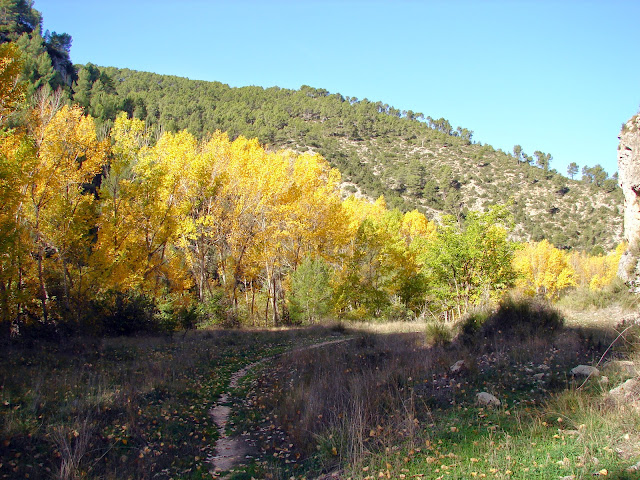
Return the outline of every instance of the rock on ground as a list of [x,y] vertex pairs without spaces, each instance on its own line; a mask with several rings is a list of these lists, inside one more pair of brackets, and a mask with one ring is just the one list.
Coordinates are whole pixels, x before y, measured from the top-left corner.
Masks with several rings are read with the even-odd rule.
[[571,370],[570,373],[575,376],[599,376],[600,374],[599,370],[595,367],[586,365],[578,365]]
[[454,373],[459,373],[465,369],[466,365],[464,360],[457,360],[450,368],[450,372],[456,374]]
[[477,401],[479,404],[487,406],[500,406],[501,404],[499,399],[493,395],[486,392],[481,392],[476,395]]
[[633,361],[625,360],[613,360],[606,363],[607,368],[613,368],[618,369],[622,372],[629,375],[637,375],[640,373],[636,367],[635,363]]
[[640,399],[640,379],[636,378],[631,378],[633,379],[629,379],[617,387],[614,388],[609,391],[610,395],[621,398],[625,398]]

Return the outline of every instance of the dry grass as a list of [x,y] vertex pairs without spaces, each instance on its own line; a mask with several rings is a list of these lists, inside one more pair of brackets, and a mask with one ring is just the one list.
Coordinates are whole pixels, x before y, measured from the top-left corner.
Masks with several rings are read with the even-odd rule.
[[48,478],[71,479],[82,478],[105,479],[136,478],[209,478],[207,457],[218,434],[208,412],[225,388],[232,372],[244,365],[297,344],[309,343],[330,333],[325,329],[299,329],[285,332],[216,330],[192,332],[185,336],[102,339],[67,339],[61,344],[42,342],[31,345],[5,344],[0,351],[0,478]]
[[[630,359],[640,369],[637,339],[625,337],[611,346],[617,316],[624,312],[613,307],[599,312],[581,312],[552,336],[507,336],[499,330],[479,341],[430,344],[426,337],[427,322],[335,324],[323,327],[266,331],[196,331],[185,336],[130,338],[97,341],[78,338],[63,345],[45,344],[30,346],[5,345],[0,354],[0,478],[125,478],[210,478],[206,459],[218,433],[207,413],[227,387],[230,375],[248,363],[293,349],[251,372],[236,393],[233,421],[237,433],[248,432],[262,457],[236,478],[314,478],[332,472],[340,478],[412,478],[472,478],[472,472],[492,478],[587,478],[605,468],[612,478],[626,478],[625,468],[640,460],[640,415],[634,407],[609,400],[607,390],[630,377],[628,367],[608,363],[608,359]],[[573,380],[568,371],[578,363],[598,364],[609,382]],[[502,401],[500,408],[488,409],[476,404],[476,393],[488,390]],[[307,350],[293,350],[346,332],[350,341]],[[451,364],[462,359],[466,365],[460,373],[450,373]]]
[[569,308],[560,306],[560,308],[566,320],[567,327],[576,327],[593,328],[594,326],[605,329],[615,329],[622,319],[629,315],[638,312],[636,310],[616,304],[601,308],[593,308],[586,310]]
[[[247,400],[236,418],[239,431],[250,431],[267,461],[258,471],[273,478],[312,478],[331,473],[340,478],[410,478],[417,473],[423,478],[468,478],[482,474],[494,478],[536,478],[586,477],[603,469],[621,472],[640,458],[640,451],[620,456],[616,451],[632,452],[637,435],[631,433],[640,423],[640,413],[626,411],[623,417],[605,397],[609,387],[626,378],[621,370],[604,366],[608,360],[627,354],[606,342],[616,333],[604,323],[570,324],[553,335],[516,337],[497,334],[479,344],[470,345],[454,342],[446,346],[430,346],[426,341],[424,324],[362,324],[351,326],[358,337],[347,344],[285,356],[263,373],[240,395]],[[610,383],[572,379],[568,371],[579,363],[594,364],[600,361]],[[478,407],[475,396],[480,390],[495,394],[503,403],[499,409],[489,410]],[[462,374],[452,374],[449,367],[460,358],[466,362]],[[581,435],[558,433],[560,430],[579,430]]]
[[413,321],[378,322],[369,321],[353,322],[343,322],[346,328],[352,331],[384,335],[385,334],[408,333],[424,332],[428,323],[422,320],[415,320]]

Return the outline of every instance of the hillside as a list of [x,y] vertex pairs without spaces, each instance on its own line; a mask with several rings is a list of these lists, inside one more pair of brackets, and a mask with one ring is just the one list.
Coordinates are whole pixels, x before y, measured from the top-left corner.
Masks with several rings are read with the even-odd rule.
[[[514,238],[539,240],[545,237],[562,248],[578,248],[596,252],[613,247],[622,237],[622,195],[615,178],[609,178],[600,165],[583,167],[582,181],[569,180],[550,168],[551,155],[535,151],[536,161],[515,145],[513,154],[496,151],[490,146],[474,142],[472,130],[453,126],[444,118],[434,119],[421,113],[399,110],[383,103],[350,97],[307,86],[295,90],[254,87],[233,88],[219,82],[192,81],[184,78],[91,65],[73,65],[70,58],[71,36],[42,30],[42,15],[27,2],[8,2],[12,6],[1,20],[0,43],[16,41],[24,60],[22,79],[26,81],[29,99],[40,88],[58,90],[66,101],[79,104],[96,119],[104,138],[119,112],[124,111],[160,132],[186,129],[200,139],[216,130],[227,131],[232,138],[243,135],[274,148],[289,148],[299,152],[310,150],[318,152],[342,172],[344,194],[359,193],[373,199],[383,194],[389,206],[405,211],[418,208],[434,219],[447,212],[463,219],[468,209],[481,209],[496,203],[510,203],[516,223]],[[569,174],[572,178],[580,169],[574,162]]]
[[569,179],[546,166],[533,166],[531,157],[523,153],[519,158],[472,140],[473,131],[459,127],[455,129],[444,119],[433,119],[420,113],[402,112],[386,104],[344,96],[306,86],[296,90],[254,87],[233,88],[219,82],[194,81],[183,78],[109,67],[104,69],[90,64],[80,68],[73,98],[102,123],[105,133],[118,111],[126,111],[133,117],[144,119],[150,127],[172,131],[186,129],[200,138],[215,130],[227,131],[232,136],[256,137],[269,147],[318,152],[342,172],[345,194],[356,193],[372,198],[384,195],[389,206],[405,211],[417,208],[433,219],[445,213],[463,218],[467,210],[481,210],[496,203],[510,203],[516,225],[513,233],[516,239],[548,239],[557,246],[591,251],[596,247],[610,249],[622,239],[622,196],[613,179],[594,180],[590,175],[581,181]]

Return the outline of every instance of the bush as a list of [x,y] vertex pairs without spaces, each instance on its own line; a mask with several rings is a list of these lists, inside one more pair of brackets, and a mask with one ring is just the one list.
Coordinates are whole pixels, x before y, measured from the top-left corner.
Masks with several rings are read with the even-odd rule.
[[552,307],[549,302],[539,299],[516,299],[509,297],[501,302],[496,312],[487,319],[481,330],[483,336],[488,337],[499,335],[518,337],[523,339],[529,336],[550,336],[563,327],[564,319],[558,310]]
[[143,294],[132,292],[125,293],[119,292],[109,292],[102,299],[95,301],[90,315],[94,316],[95,333],[108,336],[131,335],[142,332],[151,332],[157,330],[155,319],[158,310],[153,299]]
[[291,290],[288,300],[288,309],[291,321],[295,324],[312,324],[317,322],[327,315],[331,307],[330,266],[320,258],[315,259],[307,256],[298,267],[290,276]]
[[172,334],[176,331],[181,330],[187,331],[196,328],[202,316],[202,307],[194,304],[186,306],[182,305],[177,307],[171,302],[167,302],[159,307],[155,320],[156,328],[160,331],[164,333]]
[[506,297],[494,312],[490,313],[486,311],[473,313],[466,317],[461,326],[463,343],[472,343],[479,338],[494,338],[500,336],[508,338],[516,338],[523,340],[529,337],[547,337],[556,333],[564,325],[564,319],[561,314],[546,301],[540,299],[518,298]]
[[612,283],[601,290],[592,290],[588,288],[583,288],[572,290],[565,295],[558,301],[558,305],[566,308],[570,308],[574,310],[587,310],[595,308],[603,308],[617,304],[627,309],[637,308],[640,303],[640,296],[629,292],[629,287],[617,276]]
[[469,313],[462,321],[460,328],[461,334],[465,339],[475,337],[483,326],[491,316],[492,312],[487,306],[486,308],[477,310]]
[[215,291],[211,297],[201,303],[198,309],[199,313],[198,317],[197,328],[203,328],[223,324],[226,316],[225,314],[226,310],[224,292],[220,291]]
[[409,321],[415,318],[414,312],[407,307],[402,303],[398,297],[394,297],[392,300],[392,303],[385,308],[382,313],[382,317],[387,321],[393,322],[394,321]]
[[428,345],[446,345],[450,343],[454,336],[454,325],[440,320],[434,320],[427,323],[425,332],[426,334],[426,340]]

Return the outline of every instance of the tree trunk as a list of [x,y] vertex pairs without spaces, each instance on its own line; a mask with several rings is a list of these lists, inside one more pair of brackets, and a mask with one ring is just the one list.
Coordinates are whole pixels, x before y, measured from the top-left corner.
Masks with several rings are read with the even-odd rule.
[[43,314],[43,319],[44,323],[48,323],[48,308],[47,304],[48,298],[48,294],[44,280],[43,275],[43,267],[42,262],[44,254],[44,249],[40,248],[38,259],[38,274],[41,302]]
[[273,307],[274,311],[273,314],[273,318],[274,326],[278,326],[278,318],[277,299],[276,278],[275,272],[272,276],[273,296],[272,295],[273,303]]
[[251,285],[251,289],[252,295],[250,312],[251,312],[252,319],[254,319],[255,313],[255,289],[252,281]]

